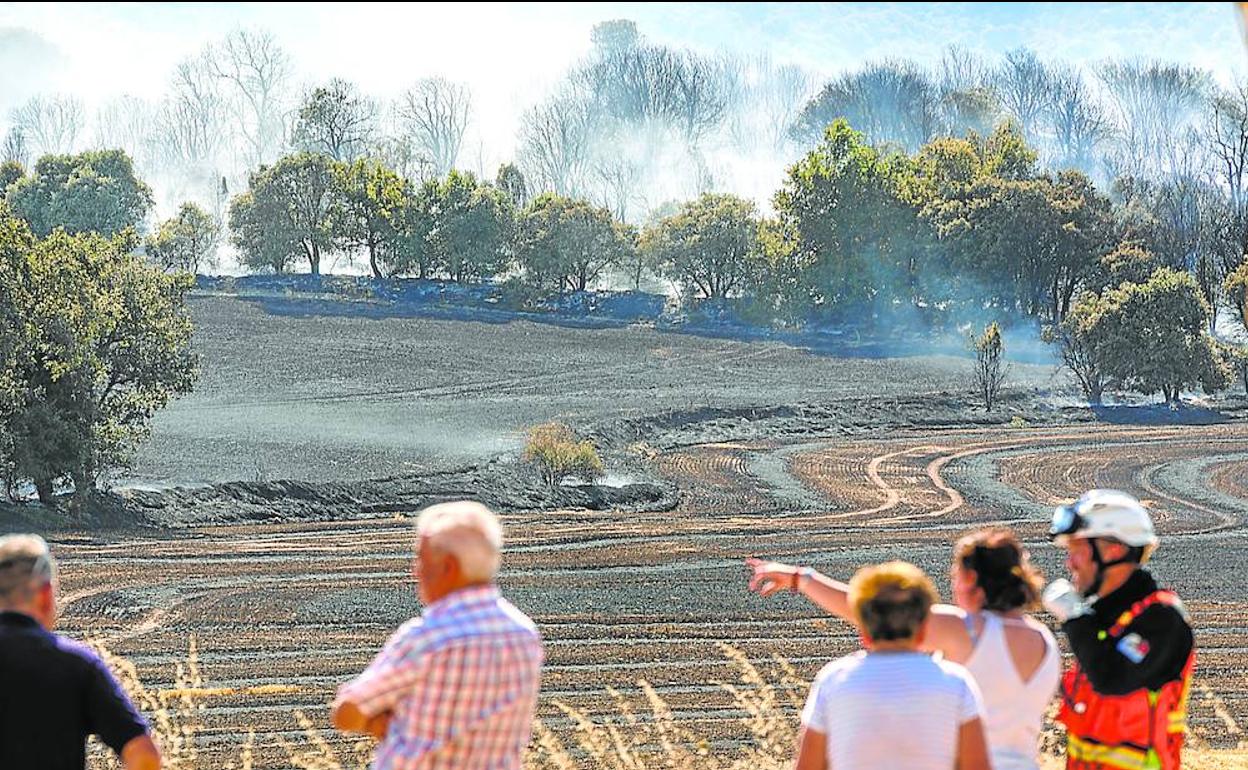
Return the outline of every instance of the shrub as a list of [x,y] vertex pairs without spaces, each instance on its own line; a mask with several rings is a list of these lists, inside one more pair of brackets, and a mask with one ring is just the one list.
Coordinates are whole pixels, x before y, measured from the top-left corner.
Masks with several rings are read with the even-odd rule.
[[536,466],[547,484],[554,487],[570,476],[589,481],[603,474],[603,464],[592,442],[578,439],[571,429],[561,423],[545,423],[530,430],[523,455],[524,460]]

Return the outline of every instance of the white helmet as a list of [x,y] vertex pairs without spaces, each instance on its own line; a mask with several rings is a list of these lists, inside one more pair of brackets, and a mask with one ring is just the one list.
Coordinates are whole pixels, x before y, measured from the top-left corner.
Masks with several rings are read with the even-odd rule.
[[1135,497],[1117,490],[1095,489],[1084,494],[1072,504],[1056,508],[1049,533],[1051,538],[1061,544],[1070,538],[1111,538],[1126,545],[1143,549],[1141,563],[1145,563],[1159,542],[1149,513]]

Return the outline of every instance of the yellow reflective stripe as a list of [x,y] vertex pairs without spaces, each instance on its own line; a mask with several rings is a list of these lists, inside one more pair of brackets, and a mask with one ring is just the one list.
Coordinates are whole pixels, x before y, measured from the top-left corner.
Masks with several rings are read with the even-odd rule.
[[1125,770],[1157,770],[1162,767],[1159,757],[1152,751],[1143,751],[1121,746],[1111,746],[1082,740],[1076,736],[1068,735],[1068,757],[1081,762],[1096,763],[1107,767]]

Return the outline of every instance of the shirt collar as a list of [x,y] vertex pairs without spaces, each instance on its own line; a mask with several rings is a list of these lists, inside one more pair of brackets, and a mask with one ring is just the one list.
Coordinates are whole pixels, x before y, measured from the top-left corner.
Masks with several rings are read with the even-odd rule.
[[452,612],[467,605],[497,601],[501,596],[497,586],[491,583],[462,588],[447,595],[427,606],[421,615],[429,620]]
[[6,625],[16,627],[25,627],[30,628],[41,627],[36,619],[24,613],[14,611],[4,610],[0,612],[0,625]]

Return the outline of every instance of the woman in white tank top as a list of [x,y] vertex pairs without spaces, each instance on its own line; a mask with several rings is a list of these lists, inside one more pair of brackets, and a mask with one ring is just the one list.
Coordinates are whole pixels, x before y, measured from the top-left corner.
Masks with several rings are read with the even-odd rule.
[[[1057,643],[1048,628],[1024,613],[1038,601],[1042,579],[1015,535],[1007,529],[976,530],[957,542],[950,574],[954,605],[937,605],[932,609],[924,647],[968,668],[983,694],[986,732],[994,770],[1037,770],[1038,738],[1045,712],[1059,682],[1061,662]],[[752,558],[746,562],[753,572],[749,587],[765,596],[784,590],[800,593],[827,611],[853,622],[847,599],[847,585],[812,570]]]

